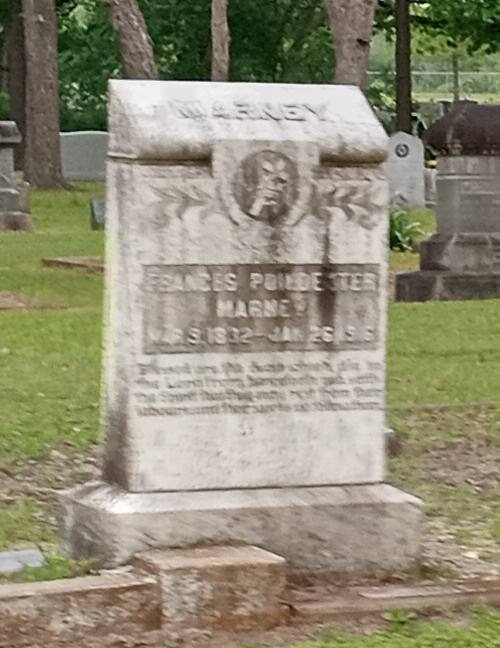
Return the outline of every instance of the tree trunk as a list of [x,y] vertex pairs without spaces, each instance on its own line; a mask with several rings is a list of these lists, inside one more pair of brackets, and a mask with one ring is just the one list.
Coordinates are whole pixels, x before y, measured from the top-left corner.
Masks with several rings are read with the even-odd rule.
[[125,77],[131,79],[158,79],[158,71],[154,57],[152,41],[143,16],[136,0],[103,0],[108,7],[108,15],[117,35],[121,58]]
[[396,124],[397,130],[412,134],[412,90],[411,67],[411,42],[410,19],[410,4],[409,0],[396,0],[395,10],[396,32],[396,48],[395,52],[396,74]]
[[58,36],[55,0],[23,0],[24,41],[26,58],[25,159],[24,170],[26,179],[32,186],[47,188],[64,186],[61,168],[58,62]]
[[230,57],[229,53],[230,41],[230,35],[227,14],[228,4],[228,0],[212,0],[211,9],[211,27],[212,49],[212,73],[211,75],[212,81],[227,81],[229,77],[229,73]]
[[330,25],[334,41],[336,61],[335,83],[342,84],[358,85],[363,90],[367,88],[369,58],[375,14],[378,0],[325,0]]
[[24,41],[24,29],[21,5],[20,1],[15,0],[12,4],[7,26],[7,81],[10,100],[10,118],[16,122],[22,137],[21,143],[14,148],[14,164],[16,170],[24,170],[24,159],[26,132],[26,120],[25,116],[26,98],[26,67]]

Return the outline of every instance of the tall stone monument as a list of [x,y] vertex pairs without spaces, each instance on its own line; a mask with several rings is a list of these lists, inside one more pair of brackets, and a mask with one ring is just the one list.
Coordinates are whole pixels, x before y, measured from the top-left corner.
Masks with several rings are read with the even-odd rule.
[[107,564],[117,564],[148,548],[234,543],[252,544],[285,557],[293,574],[371,574],[407,569],[419,558],[421,501],[384,483],[385,378],[388,191],[382,167],[388,141],[361,92],[355,87],[124,81],[112,81],[110,88],[110,140],[106,204],[108,313],[104,381],[103,424],[106,441],[103,481],[78,487],[63,495],[62,532],[73,556],[100,555]]
[[420,271],[399,274],[396,278],[396,301],[406,301],[488,299],[500,297],[500,105],[481,105],[466,101],[454,104],[450,110],[430,127],[425,135],[425,144],[437,154],[437,232],[420,245]]
[[24,181],[23,174],[14,171],[14,147],[21,142],[21,136],[15,122],[9,121],[0,121],[0,231],[19,230],[32,230],[32,218],[29,212],[29,185]]

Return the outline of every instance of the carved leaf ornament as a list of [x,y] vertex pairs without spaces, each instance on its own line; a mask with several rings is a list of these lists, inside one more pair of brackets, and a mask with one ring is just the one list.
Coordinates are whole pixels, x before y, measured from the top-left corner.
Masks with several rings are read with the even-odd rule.
[[198,187],[192,185],[188,185],[182,188],[170,186],[166,189],[152,188],[158,199],[153,205],[158,220],[164,221],[165,217],[165,213],[164,208],[167,204],[170,209],[169,211],[174,214],[177,219],[182,220],[187,211],[194,207],[203,208],[200,213],[200,218],[204,221],[214,210],[214,202],[212,196]]
[[[317,186],[314,191],[315,195],[313,213],[316,217],[323,219],[328,217],[328,212],[332,209],[339,209],[344,213],[347,220],[357,224],[365,229],[371,230],[378,224],[380,212],[385,204],[385,198],[379,183],[370,181],[349,181],[343,180],[331,190],[321,192]],[[155,211],[157,224],[164,223],[168,217],[164,206],[168,206],[168,213],[174,215],[177,219],[182,221],[186,213],[192,208],[201,208],[199,214],[202,221],[212,214],[216,208],[214,197],[193,183],[184,187],[178,187],[170,186],[166,189],[152,188],[157,199],[152,206]],[[296,224],[308,213],[304,212],[301,218],[297,219]]]
[[371,182],[349,182],[343,181],[342,183],[322,195],[320,201],[322,210],[328,210],[332,208],[337,208],[343,211],[348,221],[353,222],[366,229],[371,230],[378,224],[380,210],[385,206],[385,199],[379,184]]

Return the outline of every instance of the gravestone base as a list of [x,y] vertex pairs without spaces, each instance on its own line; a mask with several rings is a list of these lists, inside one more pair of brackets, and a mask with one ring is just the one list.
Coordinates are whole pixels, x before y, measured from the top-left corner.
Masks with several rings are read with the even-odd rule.
[[66,491],[62,496],[61,527],[63,542],[74,558],[97,557],[105,566],[114,566],[124,563],[136,554],[155,548],[191,547],[199,545],[245,544],[256,546],[286,558],[291,579],[378,577],[408,570],[418,565],[421,543],[422,504],[419,499],[386,484],[211,491],[131,493],[100,482],[94,482]]
[[33,220],[31,214],[22,212],[0,212],[0,232],[5,231],[31,231],[33,228]]
[[425,270],[460,273],[491,273],[500,272],[500,232],[462,232],[460,233],[436,233],[420,244],[420,270]]
[[396,276],[396,301],[411,302],[433,300],[462,300],[500,298],[500,232],[463,232],[461,233],[436,233],[420,245],[420,270],[415,272],[402,273]]
[[433,300],[441,300],[445,301],[453,300],[494,299],[500,297],[500,273],[481,273],[475,272],[463,273],[440,271],[415,271],[397,275],[395,301],[400,302],[423,302]]

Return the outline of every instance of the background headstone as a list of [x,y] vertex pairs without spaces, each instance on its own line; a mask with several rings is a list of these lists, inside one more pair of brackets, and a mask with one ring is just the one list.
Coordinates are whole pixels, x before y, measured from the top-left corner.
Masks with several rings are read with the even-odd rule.
[[0,121],[0,231],[32,230],[32,218],[29,212],[29,185],[24,181],[23,174],[19,172],[14,172],[14,147],[21,142],[21,135],[14,121]]
[[385,348],[387,281],[387,186],[382,167],[388,140],[359,89],[351,87],[280,85],[112,81],[110,87],[110,138],[106,203],[108,319],[103,418],[106,443],[103,483],[80,486],[63,495],[62,532],[74,556],[95,555],[114,565],[147,548],[236,543],[251,544],[285,557],[293,575],[372,574],[408,569],[419,558],[421,501],[383,483],[385,460]]
[[425,136],[426,144],[437,154],[437,232],[420,244],[420,271],[400,274],[396,279],[396,300],[401,301],[414,301],[462,299],[487,299],[500,297],[500,105],[480,105],[473,102],[456,102],[446,114],[428,129]]
[[105,179],[106,171],[106,159],[108,143],[108,136],[107,132],[91,131],[83,131],[79,132],[61,132],[61,152],[63,177],[69,181],[99,181]]
[[94,230],[105,229],[105,214],[106,202],[104,198],[95,198],[97,199],[92,199],[90,204],[91,210],[91,229]]
[[389,154],[384,166],[389,184],[390,200],[392,205],[417,209],[425,207],[424,162],[424,148],[420,138],[402,132],[398,132],[391,136],[389,142]]

